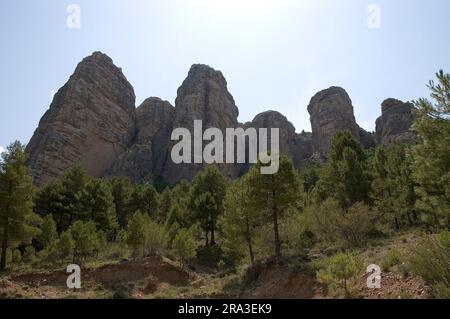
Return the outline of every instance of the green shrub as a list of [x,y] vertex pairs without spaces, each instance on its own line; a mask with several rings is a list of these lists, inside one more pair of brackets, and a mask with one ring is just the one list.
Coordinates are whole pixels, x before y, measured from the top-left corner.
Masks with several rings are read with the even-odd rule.
[[71,235],[74,241],[74,248],[73,252],[74,258],[74,262],[79,263],[83,261],[88,257],[93,256],[99,248],[99,237],[97,231],[96,226],[94,222],[88,222],[76,221],[70,228]]
[[130,288],[125,286],[120,286],[116,288],[115,288],[113,292],[112,299],[131,299],[132,297],[132,292]]
[[301,214],[295,213],[285,219],[282,225],[281,229],[281,233],[283,241],[287,249],[291,250],[293,254],[303,256],[307,254],[313,245],[315,241],[315,237],[313,233],[309,230],[308,226],[305,220],[305,216]]
[[70,231],[66,231],[61,234],[60,238],[56,244],[59,255],[60,260],[62,261],[64,260],[73,254],[74,246],[75,248],[75,243],[73,239]]
[[32,264],[34,268],[35,267],[41,266],[46,264],[48,260],[48,250],[46,249],[39,251],[35,254],[35,257]]
[[386,271],[393,267],[394,266],[401,264],[402,262],[400,253],[396,250],[395,249],[390,251],[389,252],[382,260],[381,259],[380,265],[382,269]]
[[22,261],[22,256],[21,252],[17,249],[15,249],[12,254],[12,262],[15,264],[20,264]]
[[148,239],[147,248],[149,253],[153,255],[158,254],[164,251],[167,247],[169,239],[169,235],[164,226],[155,222],[151,221],[148,226],[148,236],[147,241]]
[[127,235],[122,237],[126,238],[127,245],[133,250],[135,256],[139,255],[144,256],[146,253],[155,254],[161,253],[167,246],[169,238],[166,228],[162,225],[152,221],[149,216],[138,211],[136,211],[131,217],[127,226]]
[[25,249],[23,256],[23,261],[26,263],[32,263],[34,261],[35,257],[35,250],[33,246],[27,246]]
[[220,246],[216,245],[206,245],[208,246],[203,246],[198,248],[197,251],[197,259],[200,264],[210,267],[217,267],[218,263],[222,260],[225,260],[224,254]]
[[307,218],[311,230],[318,239],[328,244],[334,245],[338,248],[353,248],[366,246],[371,233],[375,232],[375,227],[372,219],[371,212],[368,206],[362,203],[356,203],[347,210],[342,209],[337,201],[332,199],[328,199],[320,205],[313,205],[306,210]]
[[57,230],[56,222],[54,220],[51,214],[44,216],[42,225],[40,227],[41,231],[40,235],[36,238],[39,243],[45,248],[49,246],[56,240],[58,235]]
[[323,268],[317,272],[317,277],[318,281],[326,285],[329,291],[336,296],[340,296],[343,294],[347,298],[352,296],[352,287],[357,277],[362,271],[362,262],[357,255],[350,253],[339,253],[326,260]]
[[60,260],[60,256],[56,242],[54,241],[55,242],[50,243],[46,249],[45,250],[47,251],[46,260],[49,263],[53,265],[54,264],[58,263]]
[[12,250],[8,248],[6,251],[6,264],[8,265],[12,263],[13,258],[13,254]]
[[127,241],[127,234],[126,230],[122,229],[118,232],[116,239],[117,243],[118,243],[122,246],[125,246]]
[[175,255],[179,258],[181,262],[183,267],[184,267],[187,261],[195,256],[196,252],[196,245],[194,237],[192,233],[188,230],[182,228],[175,237],[172,244],[173,250]]
[[432,286],[437,298],[448,298],[450,294],[450,232],[445,231],[437,236],[427,238],[421,241],[411,252],[408,259],[408,265],[410,270],[417,275],[420,276]]

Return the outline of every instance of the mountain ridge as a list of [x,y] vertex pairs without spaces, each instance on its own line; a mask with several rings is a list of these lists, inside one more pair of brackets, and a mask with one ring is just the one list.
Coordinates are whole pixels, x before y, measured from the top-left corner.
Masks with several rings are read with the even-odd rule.
[[[202,120],[204,129],[216,127],[223,131],[227,128],[280,128],[280,151],[290,156],[298,168],[312,161],[322,161],[326,155],[331,138],[337,131],[347,130],[366,148],[398,142],[406,143],[414,140],[415,136],[410,130],[414,117],[414,108],[412,104],[389,98],[382,103],[382,114],[376,121],[376,132],[367,132],[357,124],[351,99],[345,89],[334,86],[319,92],[313,96],[307,108],[310,115],[312,132],[296,133],[296,129],[286,116],[277,111],[267,111],[257,114],[251,122],[238,123],[239,110],[232,95],[228,90],[227,82],[222,72],[203,64],[193,64],[178,91],[174,105],[157,97],[149,97],[136,108],[134,89],[122,72],[106,54],[97,51],[81,61],[65,85],[57,92],[49,108],[42,118],[27,147],[29,170],[37,183],[44,183],[63,174],[67,170],[76,165],[82,165],[91,176],[100,177],[123,175],[129,177],[134,181],[154,181],[157,177],[172,185],[183,179],[191,180],[205,165],[201,164],[175,164],[170,159],[170,150],[174,142],[170,140],[171,131],[179,126],[192,130],[194,120]],[[238,177],[248,169],[249,164],[217,164],[223,174],[230,179]]]

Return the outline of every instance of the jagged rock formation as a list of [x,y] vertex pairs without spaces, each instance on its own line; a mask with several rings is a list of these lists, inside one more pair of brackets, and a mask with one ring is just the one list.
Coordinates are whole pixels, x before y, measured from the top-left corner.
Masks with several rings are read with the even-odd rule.
[[[60,175],[75,165],[81,165],[94,177],[126,175],[135,181],[153,181],[158,177],[171,185],[183,179],[191,180],[205,165],[204,163],[192,164],[174,164],[171,158],[171,150],[175,142],[170,140],[174,128],[185,128],[190,131],[192,140],[194,120],[203,120],[203,132],[208,128],[218,128],[225,134],[227,128],[267,128],[270,136],[270,128],[280,128],[280,152],[290,156],[298,169],[309,162],[323,162],[331,139],[337,131],[347,130],[366,148],[398,142],[407,142],[416,138],[409,130],[414,116],[411,104],[392,99],[384,101],[382,107],[383,114],[377,121],[376,134],[367,132],[358,126],[354,116],[352,102],[344,89],[335,86],[320,92],[312,98],[308,108],[311,117],[312,133],[304,132],[297,134],[294,127],[285,116],[275,111],[269,111],[259,114],[250,122],[243,124],[238,122],[239,111],[232,96],[227,88],[227,83],[221,72],[200,64],[193,65],[178,92],[174,108],[169,102],[153,97],[146,100],[136,109],[134,91],[119,68],[115,66],[109,57],[99,52],[95,52],[80,63],[67,83],[59,90],[27,147],[30,171],[37,183],[42,183]],[[219,164],[220,171],[230,179],[240,176],[249,168],[249,164]]]
[[388,145],[394,143],[409,143],[415,141],[416,137],[415,133],[410,130],[414,120],[414,106],[410,103],[405,103],[399,100],[393,99],[386,99],[382,104],[382,115],[376,121],[376,140],[379,145]]
[[[280,139],[279,143],[280,149],[280,153],[288,155],[292,158],[295,166],[297,167],[301,167],[303,162],[312,156],[312,134],[304,132],[297,134],[295,128],[287,118],[277,111],[268,111],[259,114],[254,118],[252,122],[246,124],[245,127],[253,127],[257,129],[264,128],[279,128]],[[268,145],[271,146],[270,130],[268,130],[269,138]]]
[[169,102],[153,97],[145,100],[136,110],[136,137],[133,145],[115,161],[107,173],[107,175],[116,176],[126,175],[132,180],[136,182],[141,181],[152,181],[155,177],[155,172],[159,172],[167,159],[168,147],[167,141],[170,139],[170,128],[173,120],[174,112],[174,108]]
[[332,137],[339,131],[348,130],[356,140],[360,141],[360,129],[355,120],[352,102],[349,96],[345,90],[339,87],[331,87],[318,93],[312,98],[308,107],[308,111],[311,117],[312,134],[313,144],[313,151],[318,153],[322,156],[325,156],[329,148]]
[[[203,131],[212,127],[221,129],[225,135],[226,128],[234,128],[238,126],[238,119],[239,112],[232,95],[228,92],[227,83],[221,72],[213,69],[208,66],[199,64],[196,64],[191,67],[187,77],[177,92],[177,97],[175,103],[175,113],[172,128],[186,128],[191,132],[193,142],[194,120],[202,120],[203,127]],[[169,183],[172,184],[182,179],[192,179],[204,166],[204,164],[195,164],[193,159],[192,164],[174,164],[169,157],[164,166],[162,174],[163,179]],[[220,164],[219,167],[223,174],[229,178],[233,178],[238,175],[239,169],[234,164]]]
[[38,183],[47,181],[54,177],[62,175],[66,170],[78,164],[84,166],[90,175],[101,176],[111,165],[131,144],[135,130],[135,96],[133,88],[127,80],[120,69],[115,66],[109,57],[99,52],[95,52],[78,64],[77,68],[66,84],[56,93],[49,109],[42,118],[37,129],[27,147],[30,172]]

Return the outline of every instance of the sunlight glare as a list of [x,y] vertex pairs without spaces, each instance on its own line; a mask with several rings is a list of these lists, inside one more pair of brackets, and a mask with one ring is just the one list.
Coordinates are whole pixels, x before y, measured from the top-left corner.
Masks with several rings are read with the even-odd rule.
[[263,14],[268,13],[276,6],[279,1],[273,0],[191,0],[192,4],[198,9],[204,11],[205,13],[212,14],[219,16],[230,15],[230,14],[237,15],[246,15],[250,16],[256,14]]

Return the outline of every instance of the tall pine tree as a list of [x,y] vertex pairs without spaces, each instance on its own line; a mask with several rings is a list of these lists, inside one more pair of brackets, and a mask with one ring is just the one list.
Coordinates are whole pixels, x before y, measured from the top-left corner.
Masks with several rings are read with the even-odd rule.
[[223,203],[227,186],[227,182],[225,178],[216,166],[209,166],[204,170],[197,174],[192,183],[192,187],[189,207],[192,211],[194,220],[200,222],[201,225],[205,233],[205,244],[215,245],[215,233],[219,216],[223,213]]
[[320,178],[316,185],[314,191],[317,202],[322,202],[329,197],[337,200],[342,208],[347,209],[357,202],[369,202],[370,177],[367,171],[366,156],[362,147],[352,136],[349,132],[343,131],[336,134],[332,140],[330,149],[328,155],[328,162],[322,169],[320,173]]
[[231,256],[237,258],[242,257],[245,250],[247,250],[251,264],[255,263],[254,240],[254,235],[256,228],[261,222],[261,217],[258,210],[253,208],[249,199],[249,185],[245,176],[240,180],[235,181],[227,190],[224,203],[224,213],[221,222],[222,229],[224,236],[224,247],[226,252]]
[[248,174],[247,181],[249,188],[250,205],[262,214],[265,221],[272,224],[273,228],[274,244],[275,257],[281,257],[282,253],[281,248],[281,241],[279,231],[279,227],[280,219],[285,212],[291,207],[296,207],[300,194],[300,182],[298,174],[293,165],[291,160],[287,156],[281,155],[279,162],[279,169],[276,174],[268,175],[261,174],[261,163],[259,162],[252,167]]
[[109,184],[100,179],[91,179],[76,196],[76,211],[80,219],[87,221],[92,221],[96,224],[97,229],[103,231],[111,238],[113,237],[118,227],[117,218],[114,205],[113,198]]
[[450,228],[450,116],[450,74],[446,74],[442,70],[437,74],[438,84],[431,80],[428,87],[431,91],[432,102],[426,99],[421,99],[415,103],[418,110],[418,115],[414,125],[414,130],[418,134],[420,141],[413,149],[412,153],[414,158],[413,171],[413,175],[414,181],[418,184],[416,191],[419,198],[417,207],[424,212],[423,216],[426,223],[432,228]]
[[0,237],[1,247],[0,270],[6,268],[7,250],[19,244],[23,244],[30,243],[32,238],[36,237],[39,233],[38,226],[42,220],[32,211],[32,199],[34,187],[32,179],[28,174],[25,164],[26,158],[24,147],[20,142],[16,141],[10,145],[2,155],[2,161],[0,164]]
[[373,200],[375,209],[377,210],[382,221],[391,225],[398,231],[401,227],[414,225],[417,221],[417,215],[414,207],[415,201],[414,184],[412,180],[411,163],[411,158],[407,154],[405,146],[399,145],[393,145],[388,148],[380,147],[376,149],[374,156],[370,158],[372,178],[371,192],[370,195]]

